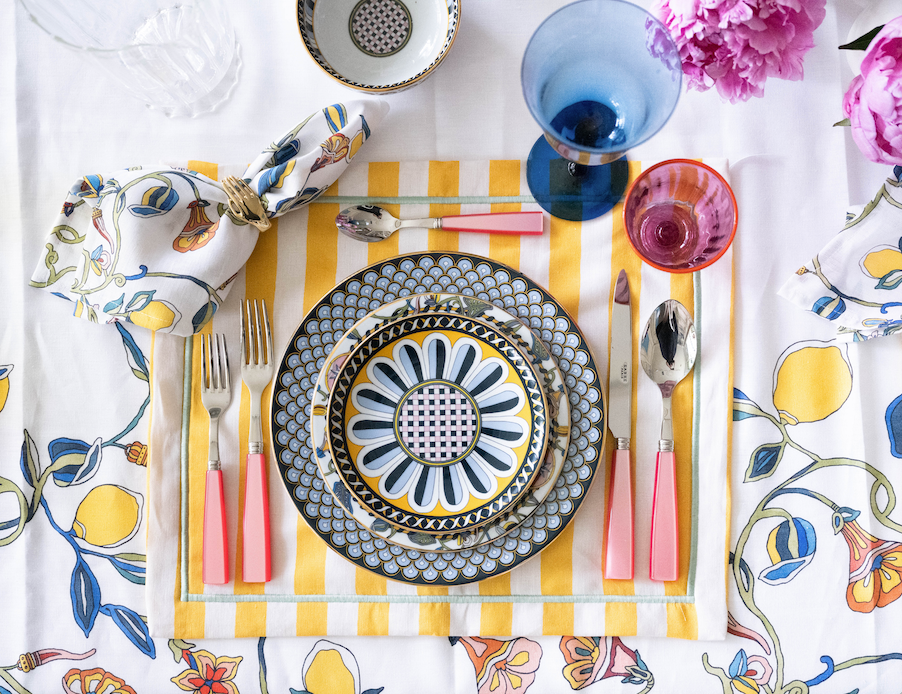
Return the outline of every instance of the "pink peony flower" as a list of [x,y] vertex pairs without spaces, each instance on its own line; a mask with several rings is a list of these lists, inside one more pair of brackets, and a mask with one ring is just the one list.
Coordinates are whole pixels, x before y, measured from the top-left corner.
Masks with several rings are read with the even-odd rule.
[[853,139],[861,151],[870,161],[886,164],[902,164],[902,15],[887,23],[868,45],[861,67],[861,74],[855,77],[843,99],[843,110],[851,125]]
[[753,96],[763,96],[763,86],[768,76],[797,81],[803,78],[802,64],[805,53],[814,46],[813,33],[825,17],[825,0],[656,0],[654,11],[671,33],[679,49],[684,73],[690,88],[703,91],[715,86],[723,99],[734,103],[747,100]]

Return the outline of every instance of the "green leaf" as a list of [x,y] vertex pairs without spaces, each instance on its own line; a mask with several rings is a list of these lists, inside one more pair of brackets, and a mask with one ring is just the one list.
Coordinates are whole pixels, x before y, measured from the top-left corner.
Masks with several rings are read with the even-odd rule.
[[145,575],[141,573],[128,571],[128,570],[118,565],[113,564],[113,568],[122,576],[132,583],[141,585],[145,585]]
[[170,649],[173,654],[175,662],[178,663],[182,660],[182,654],[183,650],[192,650],[196,645],[180,639],[169,639],[168,644]]
[[40,469],[39,454],[36,446],[28,431],[24,429],[24,438],[20,460],[20,465],[22,472],[30,486],[35,487],[40,479]]
[[892,290],[902,284],[902,270],[896,269],[888,273],[880,279],[875,287],[877,289],[881,289]]
[[153,299],[156,290],[143,290],[135,293],[126,306],[124,311],[140,311],[147,307]]
[[4,669],[0,669],[0,678],[8,684],[16,694],[31,694],[28,690],[23,687]]
[[851,123],[849,118],[846,118],[833,124],[833,127],[839,127],[837,126],[846,127],[850,127]]
[[0,495],[7,493],[12,493],[16,498],[19,509],[19,515],[15,522],[16,526],[15,530],[10,534],[0,538],[0,548],[15,541],[24,529],[29,517],[29,503],[21,489],[12,481],[0,476]]
[[76,229],[68,225],[60,225],[55,227],[51,230],[51,234],[64,244],[77,244],[85,240],[85,235],[80,235]]
[[851,50],[866,50],[874,37],[882,30],[884,25],[880,25],[851,42],[839,46],[838,49]]

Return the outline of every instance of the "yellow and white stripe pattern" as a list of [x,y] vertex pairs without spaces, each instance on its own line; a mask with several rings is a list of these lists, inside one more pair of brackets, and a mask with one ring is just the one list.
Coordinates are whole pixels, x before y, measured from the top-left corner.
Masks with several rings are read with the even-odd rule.
[[[525,164],[518,161],[362,163],[350,168],[323,198],[282,218],[261,239],[228,300],[205,330],[226,333],[232,351],[233,401],[219,434],[225,480],[232,581],[224,586],[204,586],[201,580],[203,478],[206,467],[208,421],[192,379],[183,379],[183,363],[199,372],[199,350],[192,340],[157,335],[153,347],[153,406],[149,472],[148,599],[151,634],[158,637],[201,638],[313,635],[481,635],[486,636],[601,635],[668,636],[689,639],[720,639],[726,634],[726,571],[729,497],[728,478],[731,417],[733,250],[712,266],[694,274],[671,275],[642,264],[625,239],[618,207],[600,219],[579,223],[550,218],[542,237],[523,237],[407,229],[378,244],[364,244],[338,234],[333,219],[354,198],[386,201],[391,214],[408,218],[536,208],[525,181]],[[659,390],[642,373],[635,355],[633,428],[636,578],[632,581],[606,581],[602,576],[605,506],[610,451],[578,513],[559,537],[534,560],[480,583],[457,587],[417,587],[395,582],[352,565],[327,547],[296,510],[272,461],[269,475],[272,528],[273,578],[267,585],[241,582],[241,518],[249,404],[236,367],[240,297],[265,299],[270,310],[278,353],[311,307],[337,283],[367,265],[402,254],[423,251],[458,251],[492,258],[517,269],[547,289],[576,320],[591,347],[603,380],[607,383],[610,307],[615,279],[621,267],[627,270],[632,292],[635,347],[650,311],[665,298],[678,298],[695,315],[699,338],[699,367],[673,394],[680,520],[680,577],[665,585],[647,579],[652,487],[661,411]],[[215,177],[241,172],[190,161],[189,167]],[[705,161],[726,176],[726,161]],[[644,165],[630,162],[631,179]],[[183,419],[191,435],[181,436]]]

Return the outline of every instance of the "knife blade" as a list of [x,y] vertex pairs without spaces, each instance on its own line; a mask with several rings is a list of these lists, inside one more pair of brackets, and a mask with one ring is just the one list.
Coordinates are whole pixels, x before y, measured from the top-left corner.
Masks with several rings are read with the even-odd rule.
[[607,536],[604,574],[606,579],[632,579],[634,555],[633,542],[633,502],[630,447],[632,404],[632,355],[633,351],[630,288],[625,270],[621,270],[616,281],[612,311],[608,411],[609,426],[616,444],[612,459],[611,483],[608,502]]

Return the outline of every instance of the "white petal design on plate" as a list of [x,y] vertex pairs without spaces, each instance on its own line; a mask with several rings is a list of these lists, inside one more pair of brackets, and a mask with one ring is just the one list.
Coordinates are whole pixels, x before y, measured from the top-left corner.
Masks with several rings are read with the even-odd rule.
[[366,445],[381,442],[396,441],[393,420],[389,418],[377,418],[368,413],[356,415],[349,420],[348,433],[350,439],[358,445]]
[[482,357],[482,350],[480,345],[476,341],[469,338],[461,338],[456,341],[453,347],[450,361],[451,367],[450,371],[446,375],[446,379],[455,383],[461,384],[466,380],[474,366],[480,364]]
[[377,474],[382,475],[391,468],[386,466],[395,462],[406,455],[393,437],[390,442],[384,443],[372,444],[363,448],[358,455],[357,460],[365,471],[371,474]]
[[393,396],[398,398],[411,387],[412,383],[404,379],[403,375],[399,373],[394,362],[390,359],[383,357],[376,357],[370,361],[365,370],[371,384],[381,386],[389,396]]
[[437,486],[439,477],[439,468],[428,466],[421,466],[421,470],[418,479],[412,488],[412,504],[419,508],[426,508],[430,509],[434,508],[438,500]]
[[487,499],[494,496],[498,488],[498,484],[495,472],[476,455],[472,453],[458,464],[462,473],[467,480],[471,494],[481,499]]
[[407,494],[414,477],[418,476],[419,465],[406,454],[392,461],[390,465],[385,466],[380,472],[379,490],[386,498],[397,499]]
[[459,464],[454,464],[440,468],[440,475],[441,479],[440,492],[443,507],[453,512],[461,511],[465,507],[469,500],[469,489],[467,484],[467,494],[463,493],[465,488],[460,477],[459,470]]
[[471,455],[481,463],[488,472],[496,477],[504,477],[510,475],[518,461],[512,450],[504,446],[497,446],[487,438],[478,440]]
[[503,420],[485,420],[482,424],[481,434],[479,440],[481,442],[485,439],[508,448],[514,448],[525,442],[529,434],[529,430],[525,422],[519,419],[507,419]]
[[406,339],[398,342],[393,351],[393,355],[397,364],[401,367],[406,377],[406,381],[411,385],[424,381],[424,360],[420,346],[415,342]]
[[434,333],[427,336],[423,343],[423,351],[426,362],[426,372],[429,379],[435,379],[450,380],[445,373],[450,371],[452,350],[451,342],[443,333]]
[[471,375],[461,384],[473,398],[478,399],[482,396],[490,394],[508,379],[509,367],[505,362],[495,357],[488,357],[480,362],[477,368],[473,369]]
[[502,384],[501,386],[481,395],[475,398],[478,409],[483,420],[490,419],[494,417],[508,417],[519,412],[525,403],[525,398],[522,388],[513,384]]
[[361,412],[367,412],[377,418],[384,418],[390,422],[398,404],[397,400],[387,396],[381,390],[371,386],[369,383],[364,385],[354,388],[351,396],[351,400],[356,409]]

